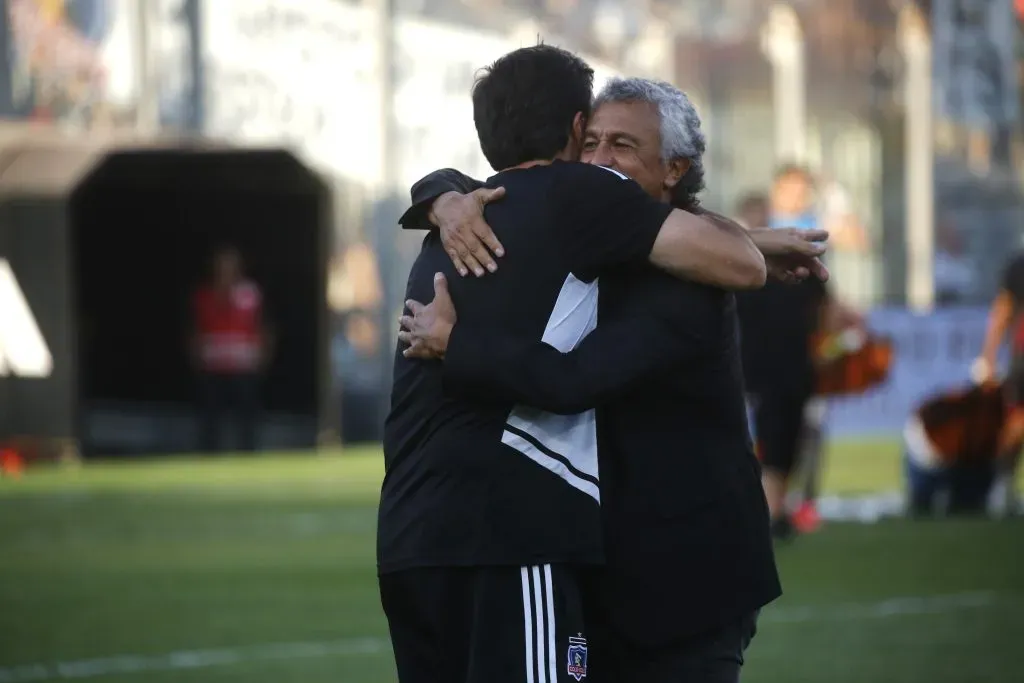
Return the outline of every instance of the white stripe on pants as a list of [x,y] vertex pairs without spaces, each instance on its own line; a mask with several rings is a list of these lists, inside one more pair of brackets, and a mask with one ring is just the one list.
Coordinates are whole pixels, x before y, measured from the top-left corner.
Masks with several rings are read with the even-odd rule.
[[556,632],[554,608],[552,571],[550,565],[521,567],[521,578],[523,595],[526,683],[557,683],[556,648]]

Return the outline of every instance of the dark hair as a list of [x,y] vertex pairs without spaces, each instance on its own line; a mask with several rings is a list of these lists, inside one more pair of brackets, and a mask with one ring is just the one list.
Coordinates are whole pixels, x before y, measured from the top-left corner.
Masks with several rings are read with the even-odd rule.
[[472,95],[475,123],[482,151],[493,168],[498,171],[530,161],[552,159],[567,146],[575,115],[581,111],[585,118],[589,118],[593,94],[593,71],[582,59],[560,48],[541,44],[512,51],[485,68],[474,84]]
[[672,188],[670,193],[671,205],[676,208],[692,212],[700,209],[700,200],[699,195],[705,188],[703,164],[692,161],[687,171]]

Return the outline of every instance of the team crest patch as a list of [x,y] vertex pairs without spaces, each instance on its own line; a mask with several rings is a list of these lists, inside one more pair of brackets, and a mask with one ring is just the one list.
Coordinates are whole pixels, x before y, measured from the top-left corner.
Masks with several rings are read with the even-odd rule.
[[569,645],[567,653],[568,674],[574,678],[578,682],[585,678],[587,674],[587,640],[579,633],[579,637],[569,637]]

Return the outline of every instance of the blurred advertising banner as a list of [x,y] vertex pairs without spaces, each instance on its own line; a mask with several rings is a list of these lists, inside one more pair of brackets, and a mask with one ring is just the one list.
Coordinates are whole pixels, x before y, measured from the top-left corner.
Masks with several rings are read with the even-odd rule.
[[6,0],[11,38],[11,85],[14,113],[19,117],[89,129],[133,124],[139,96],[136,51],[137,33],[136,4],[123,0]]
[[378,100],[379,67],[376,43],[376,17],[371,9],[332,0],[307,0],[297,3],[278,0],[208,1],[202,4],[207,112],[206,132],[214,137],[257,145],[286,145],[322,170],[375,185],[382,171],[380,154],[382,130]]
[[[380,16],[371,8],[329,0],[306,0],[301,3],[278,0],[204,2],[202,8],[207,97],[206,131],[214,137],[253,144],[286,144],[323,171],[373,187],[385,180],[381,82]],[[482,178],[493,174],[480,152],[473,121],[470,92],[477,71],[502,55],[525,44],[509,35],[399,15],[393,16],[393,103],[397,165],[392,182],[401,194],[419,177],[436,168],[451,166]],[[597,72],[595,87],[601,87],[612,71],[591,61]],[[546,42],[560,44],[557,37],[544,35]]]
[[1016,47],[1018,29],[1012,0],[933,0],[931,13],[933,30],[933,65],[936,113],[942,118],[959,123],[983,128],[1016,121],[1019,113],[1018,78]]
[[[399,19],[396,23],[395,39],[396,45],[395,113],[400,160],[397,184],[401,193],[425,174],[442,167],[453,167],[482,180],[495,173],[480,150],[475,128],[470,94],[477,72],[503,55],[526,44],[507,36],[472,29],[413,19]],[[595,71],[595,91],[600,89],[614,72],[584,55]],[[563,44],[550,36],[545,41],[555,44]]]
[[935,394],[970,382],[970,364],[981,351],[988,317],[988,308],[979,306],[938,309],[928,314],[915,314],[901,308],[883,308],[872,311],[868,316],[868,326],[873,332],[890,337],[894,343],[895,352],[889,378],[886,384],[863,395],[832,400],[828,412],[827,423],[830,435],[842,437],[877,436],[897,436],[902,430],[907,416],[919,403]]
[[399,20],[395,28],[396,61],[394,113],[398,138],[396,142],[400,161],[397,181],[398,191],[402,193],[423,175],[441,167],[453,167],[475,177],[486,178],[494,173],[481,152],[475,130],[470,93],[477,71],[515,47],[506,37],[470,29],[417,20]]

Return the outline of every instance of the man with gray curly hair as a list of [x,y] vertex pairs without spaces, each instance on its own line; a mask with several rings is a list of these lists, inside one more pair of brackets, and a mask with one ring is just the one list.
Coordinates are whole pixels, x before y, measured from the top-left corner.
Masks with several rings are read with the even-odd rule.
[[[599,326],[567,354],[541,341],[524,346],[512,343],[498,331],[459,319],[443,278],[435,280],[435,300],[427,306],[411,301],[398,338],[409,345],[405,357],[443,360],[446,393],[483,400],[509,401],[565,416],[598,407],[599,450],[606,565],[586,597],[587,633],[579,635],[568,656],[582,655],[583,674],[593,681],[687,681],[695,683],[734,683],[739,680],[744,652],[754,633],[758,610],[780,594],[765,501],[748,428],[743,390],[735,299],[730,292],[645,271],[602,276],[598,307]],[[700,208],[705,142],[696,110],[684,93],[667,83],[636,78],[612,79],[599,94],[585,132],[581,160],[609,168],[637,182],[648,194],[687,211],[729,221]],[[467,216],[484,225],[481,199],[457,193],[475,191],[481,184],[450,169],[432,174],[412,188],[414,207],[403,219],[406,228],[428,228],[409,217],[430,216],[447,248],[459,232],[467,240],[481,231],[466,232]]]
[[703,156],[706,149],[706,141],[696,109],[685,93],[667,82],[634,78],[612,78],[595,98],[595,114],[588,126],[584,147],[584,160],[621,171],[637,182],[652,196],[657,196],[679,208],[692,211],[699,207],[699,194],[704,188]]

